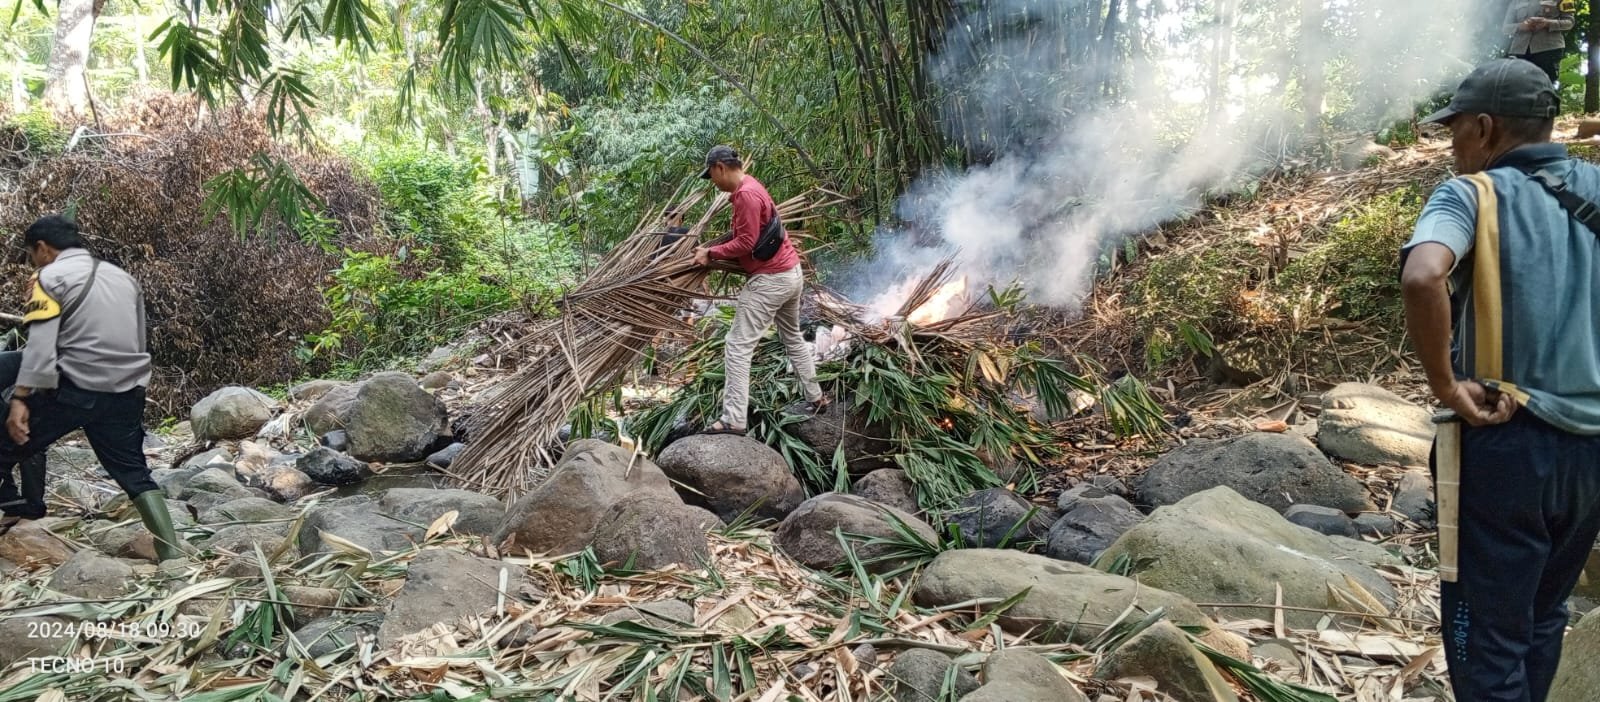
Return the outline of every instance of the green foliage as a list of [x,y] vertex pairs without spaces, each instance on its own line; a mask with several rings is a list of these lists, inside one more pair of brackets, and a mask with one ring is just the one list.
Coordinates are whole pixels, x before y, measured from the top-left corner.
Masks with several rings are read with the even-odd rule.
[[[932,341],[916,347],[915,353],[869,343],[855,344],[846,359],[820,365],[819,382],[850,405],[835,411],[855,412],[870,425],[884,427],[891,445],[890,456],[916,484],[924,508],[948,507],[972,491],[1004,484],[984,458],[1024,467],[1014,480],[1024,492],[1033,488],[1033,471],[1058,452],[1061,439],[1017,407],[1016,397],[1033,393],[1055,417],[1072,415],[1071,392],[1101,392],[1103,402],[1119,397],[1125,410],[1117,429],[1158,433],[1163,429],[1162,411],[1135,382],[1107,390],[1069,370],[1064,362],[1047,357],[1031,345],[997,350],[968,350]],[[821,456],[794,435],[792,427],[806,418],[784,410],[802,400],[775,334],[761,341],[753,362],[749,435],[778,449],[811,492],[832,490],[849,477],[841,456]],[[678,421],[702,424],[717,417],[723,383],[722,344],[731,316],[726,310],[703,320],[698,331],[699,341],[682,355],[675,370],[691,378],[671,400],[630,417],[627,430],[650,452],[658,452]],[[899,345],[916,343],[902,338]]]
[[1397,258],[1399,249],[1409,237],[1426,200],[1415,185],[1380,195],[1356,205],[1312,240],[1269,279],[1268,254],[1240,239],[1155,257],[1134,287],[1134,314],[1145,342],[1147,368],[1155,369],[1191,356],[1212,356],[1219,344],[1249,336],[1276,348],[1278,356],[1291,355],[1298,335],[1319,320],[1332,317],[1355,322],[1372,322],[1372,328],[1396,333],[1403,328]]
[[572,111],[570,123],[563,129],[532,136],[536,164],[529,164],[540,172],[540,188],[531,194],[532,205],[554,220],[580,227],[594,238],[590,245],[597,248],[609,245],[615,236],[632,231],[647,205],[670,197],[685,177],[694,175],[707,146],[720,141],[731,141],[729,129],[749,120],[738,104],[718,91],[705,87],[659,100],[648,100],[643,96],[598,102]]
[[[1584,55],[1574,52],[1566,55],[1560,64],[1558,72],[1560,87],[1560,105],[1563,113],[1582,113],[1584,104],[1585,78],[1583,73]],[[1579,47],[1579,43],[1572,43],[1571,48]]]
[[346,347],[360,349],[358,360],[380,362],[425,350],[448,341],[484,317],[512,306],[516,299],[507,287],[487,281],[474,272],[429,271],[418,277],[408,277],[402,270],[402,261],[396,256],[347,251],[345,260],[333,276],[333,284],[323,293],[333,317],[329,329],[309,339],[311,353],[334,353]]
[[1198,247],[1154,258],[1134,289],[1134,313],[1145,341],[1147,367],[1158,368],[1193,353],[1209,353],[1210,340],[1237,325],[1239,297],[1252,278],[1251,266],[1241,263],[1255,256],[1254,248],[1243,242],[1230,242],[1219,246]]
[[1274,279],[1271,288],[1282,300],[1291,300],[1301,291],[1323,290],[1332,292],[1330,313],[1349,320],[1373,320],[1390,329],[1400,329],[1401,307],[1398,270],[1398,251],[1411,234],[1426,198],[1414,186],[1381,195],[1361,205],[1335,223],[1310,253],[1293,261]]
[[270,214],[304,241],[316,245],[327,251],[331,250],[335,233],[333,222],[320,214],[325,205],[301,180],[289,164],[272,158],[265,153],[256,153],[248,166],[232,169],[209,180],[204,184],[205,196],[202,207],[207,221],[225,213],[234,231],[241,236],[264,232],[270,237],[276,229],[262,226]]
[[1375,138],[1376,143],[1384,144],[1392,148],[1414,145],[1420,140],[1415,124],[1410,119],[1396,121],[1378,132]]
[[7,116],[0,128],[20,136],[24,141],[21,147],[35,157],[46,157],[61,154],[70,138],[70,130],[58,122],[49,110],[37,105],[27,110]]
[[438,151],[410,145],[380,147],[364,155],[367,173],[378,187],[384,206],[384,220],[394,238],[427,252],[451,269],[459,268],[471,261],[476,251],[487,245],[498,224],[492,200],[478,181],[478,168],[469,162]]

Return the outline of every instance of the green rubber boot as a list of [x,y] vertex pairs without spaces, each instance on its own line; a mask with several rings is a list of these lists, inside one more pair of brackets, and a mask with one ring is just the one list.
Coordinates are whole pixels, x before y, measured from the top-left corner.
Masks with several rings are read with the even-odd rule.
[[154,538],[154,543],[159,559],[163,561],[182,558],[185,554],[183,547],[188,545],[176,535],[163,490],[152,490],[140,494],[131,500],[141,516],[143,522]]

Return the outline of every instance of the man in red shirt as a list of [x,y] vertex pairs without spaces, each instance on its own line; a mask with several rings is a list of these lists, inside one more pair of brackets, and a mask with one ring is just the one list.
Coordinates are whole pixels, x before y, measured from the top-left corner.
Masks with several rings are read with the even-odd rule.
[[696,264],[704,266],[714,259],[736,261],[750,279],[737,298],[735,318],[725,340],[725,383],[722,415],[704,433],[744,434],[747,429],[750,373],[753,354],[760,339],[774,323],[813,412],[821,413],[831,404],[816,381],[813,353],[801,334],[799,311],[804,280],[799,255],[786,235],[774,255],[762,261],[754,255],[761,230],[777,215],[775,203],[761,182],[745,172],[739,154],[729,146],[719,145],[709,150],[701,177],[711,180],[719,190],[729,193],[733,214],[731,235],[721,243],[697,248],[693,253]]

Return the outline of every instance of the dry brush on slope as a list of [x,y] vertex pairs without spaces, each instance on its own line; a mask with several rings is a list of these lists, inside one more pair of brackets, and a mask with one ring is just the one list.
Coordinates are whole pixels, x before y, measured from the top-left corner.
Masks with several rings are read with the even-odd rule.
[[[335,254],[305,242],[283,222],[268,219],[259,232],[245,237],[234,231],[226,215],[206,216],[206,183],[262,154],[289,164],[306,187],[324,202],[321,214],[332,221],[333,243],[359,249],[377,224],[377,191],[356,178],[343,160],[274,143],[258,114],[236,109],[198,118],[193,101],[160,96],[109,122],[65,153],[8,164],[7,189],[0,196],[0,228],[16,246],[25,227],[39,216],[75,209],[94,253],[129,270],[144,286],[150,325],[150,342],[156,368],[152,397],[161,416],[182,415],[197,398],[223,384],[264,385],[286,382],[302,374],[302,360],[295,355],[305,335],[325,329],[330,317],[322,293],[327,272],[338,264]],[[19,305],[28,271],[9,256],[3,272]]]

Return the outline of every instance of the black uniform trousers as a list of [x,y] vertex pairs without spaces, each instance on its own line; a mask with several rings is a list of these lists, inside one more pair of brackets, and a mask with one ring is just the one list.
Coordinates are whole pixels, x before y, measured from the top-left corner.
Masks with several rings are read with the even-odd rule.
[[[19,516],[29,518],[39,518],[45,515],[45,455],[41,453],[24,459],[19,465],[0,464],[0,508],[6,516]],[[22,361],[22,351],[0,352],[0,390],[8,391],[15,384],[19,374]],[[20,466],[20,478],[14,474]],[[9,401],[6,409],[1,414],[8,414]]]
[[[18,491],[11,477],[17,464],[36,461],[40,475],[36,489],[32,480],[24,479],[21,499],[27,507],[7,512],[30,517],[42,514],[44,508],[42,474],[44,453],[51,444],[75,430],[82,429],[103,468],[131,498],[158,488],[152,479],[143,451],[143,416],[146,392],[142,386],[119,394],[78,389],[67,376],[62,376],[56,391],[36,391],[27,400],[30,411],[30,435],[27,444],[18,446],[5,431],[0,430],[0,503],[16,501]],[[5,382],[4,370],[8,367],[20,368],[21,352],[0,353],[0,382]],[[9,384],[16,383],[14,369]]]
[[1511,58],[1518,58],[1533,63],[1546,73],[1553,84],[1559,81],[1560,64],[1565,55],[1565,48],[1553,50],[1509,56]]
[[1441,583],[1443,629],[1450,676],[1458,702],[1544,702],[1558,666],[1568,613],[1566,604],[1600,532],[1600,437],[1574,435],[1550,426],[1523,407],[1506,424],[1484,427],[1463,426],[1460,500],[1459,583]]

